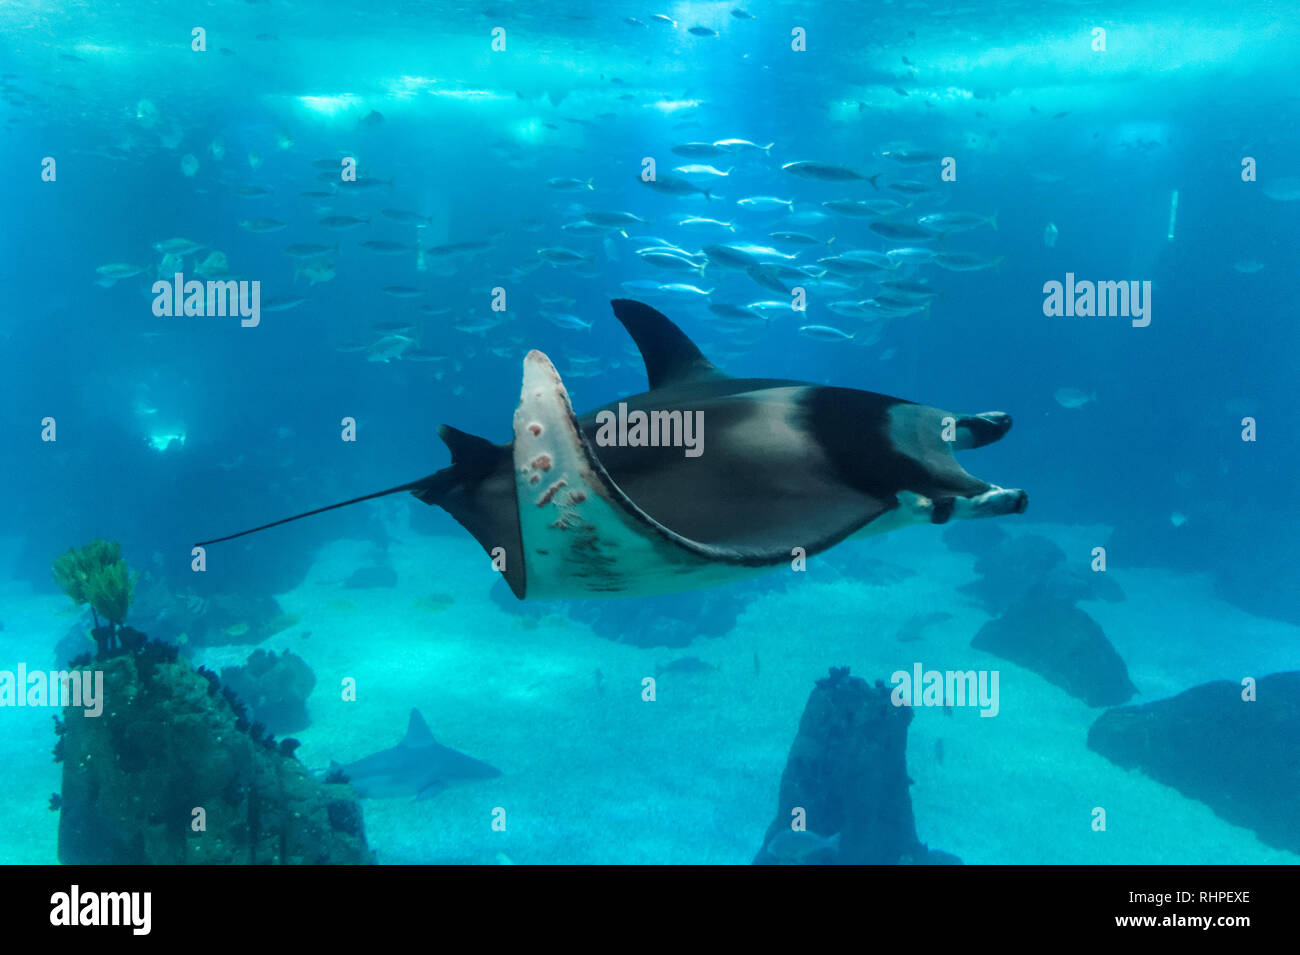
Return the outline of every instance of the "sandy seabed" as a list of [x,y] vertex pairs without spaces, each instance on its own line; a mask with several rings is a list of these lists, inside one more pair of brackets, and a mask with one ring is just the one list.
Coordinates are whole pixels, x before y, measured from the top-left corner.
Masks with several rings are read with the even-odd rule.
[[[353,760],[400,740],[412,706],[420,709],[439,741],[501,768],[501,778],[453,786],[427,799],[372,799],[364,802],[367,839],[384,863],[748,863],[776,809],[780,775],[813,681],[840,665],[874,682],[920,661],[927,669],[999,670],[1000,713],[983,719],[975,708],[917,708],[909,733],[909,769],[917,831],[923,841],[973,864],[1041,863],[1296,864],[1300,857],[1261,844],[1253,834],[1139,772],[1121,769],[1085,748],[1086,730],[1100,714],[1033,673],[968,646],[989,615],[956,588],[974,578],[972,555],[950,551],[924,529],[843,545],[835,552],[841,569],[870,558],[918,572],[903,581],[877,585],[820,573],[816,558],[795,584],[754,599],[725,638],[699,638],[688,650],[640,649],[609,641],[555,613],[536,620],[510,614],[486,598],[493,576],[478,546],[467,537],[401,536],[389,549],[400,582],[393,588],[343,590],[339,585],[371,552],[367,542],[340,540],[322,550],[304,583],[278,600],[300,623],[260,645],[303,655],[318,677],[298,755],[311,768]],[[1083,602],[1127,664],[1140,703],[1172,695],[1198,683],[1300,668],[1300,627],[1255,617],[1214,597],[1210,579],[1163,570],[1111,570],[1128,597],[1120,603]],[[8,771],[0,796],[0,862],[55,863],[58,816],[47,807],[60,784],[50,709],[0,709],[0,759]],[[0,668],[48,668],[51,647],[78,616],[63,596],[0,583]],[[1016,533],[1042,533],[1082,562],[1106,529],[1017,523]],[[642,701],[642,679],[681,654],[697,656],[718,667],[715,672],[662,674],[654,703]],[[936,610],[952,613],[917,642],[899,643],[894,636],[912,614]],[[243,662],[251,647],[210,648],[195,660],[212,668]],[[1106,809],[1107,831],[1092,831],[1093,807]],[[356,679],[357,701],[342,701],[343,679]],[[497,808],[504,809],[505,832],[491,826]]]

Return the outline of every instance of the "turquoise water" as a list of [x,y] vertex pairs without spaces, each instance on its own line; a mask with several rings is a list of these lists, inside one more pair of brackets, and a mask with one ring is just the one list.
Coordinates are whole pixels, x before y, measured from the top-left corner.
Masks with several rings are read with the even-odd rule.
[[[999,716],[917,709],[908,736],[908,771],[919,839],[971,863],[1294,862],[1297,857],[1172,788],[1088,750],[1087,730],[1102,712],[1035,671],[969,644],[1024,588],[1050,578],[1053,598],[1084,610],[1122,659],[1141,705],[1205,684],[1297,669],[1297,605],[1290,476],[1300,462],[1286,422],[1298,338],[1293,313],[1300,185],[1295,5],[1121,4],[583,4],[50,4],[18,1],[0,7],[0,114],[7,174],[0,245],[0,406],[8,441],[0,482],[0,669],[49,667],[84,649],[91,616],[53,586],[50,560],[97,537],[118,541],[141,582],[129,622],[212,670],[243,663],[255,646],[300,655],[316,674],[297,756],[316,772],[396,744],[417,707],[440,742],[497,766],[501,777],[457,783],[427,798],[365,798],[366,833],[381,862],[749,862],[764,841],[791,742],[813,682],[837,665],[874,682],[914,666],[1001,671]],[[444,511],[399,494],[210,548],[204,573],[192,572],[192,544],[415,479],[448,465],[437,425],[508,442],[527,352],[546,353],[580,412],[647,390],[644,364],[609,301],[644,300],[670,318],[726,374],[865,389],[967,414],[1005,410],[1016,424],[1001,442],[958,455],[975,476],[1030,495],[1026,513],[854,540],[748,581],[668,596],[517,601],[476,542]],[[50,760],[50,710],[4,708],[1,860],[55,861],[61,766]],[[259,283],[257,316],[165,315],[156,284],[183,277]],[[1050,313],[1050,283],[1137,282],[1128,313],[1106,316]],[[736,506],[748,475],[736,475],[735,494],[684,486],[715,514]],[[663,672],[651,703],[641,681],[682,656],[717,668]],[[756,431],[754,463],[774,462],[777,436]],[[704,247],[747,244],[740,267]]]

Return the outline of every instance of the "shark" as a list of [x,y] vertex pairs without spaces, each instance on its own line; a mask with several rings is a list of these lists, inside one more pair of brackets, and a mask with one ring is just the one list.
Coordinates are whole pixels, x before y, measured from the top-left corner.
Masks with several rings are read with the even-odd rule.
[[374,798],[412,795],[419,801],[436,794],[452,782],[499,777],[502,772],[491,765],[438,743],[418,709],[412,709],[406,734],[398,744],[344,765],[331,761],[330,772],[342,772],[360,796]]
[[[849,539],[908,527],[1024,513],[1028,493],[975,478],[956,461],[955,453],[1001,440],[1013,423],[1006,411],[961,414],[869,391],[782,379],[730,377],[715,366],[677,325],[656,309],[632,299],[614,299],[611,307],[644,358],[649,388],[578,416],[553,362],[538,349],[526,353],[512,440],[499,444],[443,424],[437,432],[451,453],[451,464],[429,476],[201,543],[202,548],[345,506],[400,492],[444,509],[479,542],[518,599],[598,598],[661,594],[721,584],[787,567]],[[681,447],[688,425],[694,425],[695,448]]]

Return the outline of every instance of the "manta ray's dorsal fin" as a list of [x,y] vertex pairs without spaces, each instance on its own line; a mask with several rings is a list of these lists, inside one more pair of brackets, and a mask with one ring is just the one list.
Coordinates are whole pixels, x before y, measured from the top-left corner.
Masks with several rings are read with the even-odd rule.
[[413,708],[411,712],[407,733],[398,745],[404,747],[415,747],[428,746],[436,741],[426,722],[418,710]]
[[681,329],[656,309],[635,300],[615,299],[612,303],[614,313],[634,340],[644,360],[651,390],[668,385],[690,381],[723,378],[728,377],[707,360],[697,347]]

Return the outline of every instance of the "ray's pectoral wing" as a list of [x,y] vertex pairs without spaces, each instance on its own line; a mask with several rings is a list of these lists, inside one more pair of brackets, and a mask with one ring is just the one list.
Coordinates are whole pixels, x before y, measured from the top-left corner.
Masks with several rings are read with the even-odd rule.
[[692,578],[688,586],[698,586],[737,576],[737,570],[756,563],[728,550],[685,537],[648,515],[610,477],[581,430],[564,385],[550,360],[536,349],[525,357],[521,401],[515,414],[513,453],[520,528],[525,562],[528,597],[663,593],[683,589],[683,578]]

